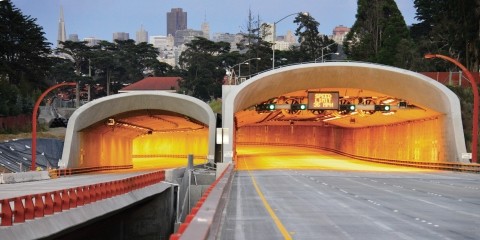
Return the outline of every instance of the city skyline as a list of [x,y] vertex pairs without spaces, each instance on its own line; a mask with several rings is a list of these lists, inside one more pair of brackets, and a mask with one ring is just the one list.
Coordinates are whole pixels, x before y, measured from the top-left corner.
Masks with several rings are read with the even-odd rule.
[[[211,36],[216,33],[231,33],[246,32],[249,9],[255,19],[259,16],[261,22],[271,23],[280,19],[287,15],[297,12],[309,12],[320,24],[319,29],[322,34],[331,35],[335,26],[342,25],[350,27],[354,24],[357,7],[357,0],[340,0],[336,1],[324,0],[316,1],[316,7],[312,7],[311,0],[299,0],[292,6],[286,5],[287,1],[280,1],[268,0],[260,2],[251,1],[215,0],[207,0],[200,2],[194,2],[185,0],[161,2],[156,0],[141,0],[142,4],[136,1],[118,0],[85,0],[81,1],[71,0],[11,0],[14,5],[25,14],[37,19],[36,23],[42,27],[48,42],[52,43],[52,47],[56,47],[59,22],[62,7],[67,36],[71,34],[77,34],[80,40],[89,37],[93,37],[104,40],[111,41],[113,32],[126,32],[133,36],[142,26],[149,36],[167,35],[167,13],[173,8],[181,8],[188,13],[188,29],[201,30],[201,26],[204,21],[208,22]],[[415,9],[413,5],[413,0],[395,0],[408,26],[415,22]],[[277,35],[284,35],[289,30],[294,31],[297,25],[293,23],[294,16],[281,21],[277,25]]]

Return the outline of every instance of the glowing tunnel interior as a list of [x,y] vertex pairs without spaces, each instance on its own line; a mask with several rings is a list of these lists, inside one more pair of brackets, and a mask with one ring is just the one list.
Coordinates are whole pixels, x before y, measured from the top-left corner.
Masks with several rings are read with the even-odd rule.
[[106,166],[122,166],[131,165],[135,168],[168,168],[186,165],[188,154],[194,154],[195,163],[203,163],[213,160],[214,146],[210,139],[214,139],[215,127],[215,117],[210,107],[204,102],[184,95],[162,92],[143,92],[139,93],[123,93],[99,99],[85,105],[78,109],[72,116],[69,121],[62,160],[63,167],[76,168]]
[[[267,72],[229,89],[224,106],[224,121],[227,128],[231,129],[235,142],[224,148],[238,154],[244,146],[272,145],[283,146],[307,146],[313,148],[335,151],[358,156],[382,159],[427,162],[455,162],[462,161],[460,156],[465,149],[459,102],[455,94],[441,84],[423,75],[402,69],[365,63],[337,62],[333,63],[306,64],[287,67]],[[353,111],[323,110],[321,111],[278,109],[272,111],[258,110],[255,105],[269,103],[279,104],[308,103],[308,92],[338,92],[340,104],[353,104],[358,107]],[[389,111],[374,111],[373,105],[388,104],[393,108]]]

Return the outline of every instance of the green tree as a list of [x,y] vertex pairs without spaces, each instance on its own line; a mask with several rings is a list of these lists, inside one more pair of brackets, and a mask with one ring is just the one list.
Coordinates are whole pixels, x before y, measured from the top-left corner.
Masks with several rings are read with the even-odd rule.
[[214,42],[198,36],[197,38],[186,44],[187,48],[181,55],[179,61],[180,67],[185,71],[180,82],[180,86],[184,91],[190,95],[206,101],[220,97],[221,97],[221,88],[225,74],[225,69],[221,67],[223,63],[223,59],[222,55],[227,54],[230,50],[230,44],[226,42]]
[[30,112],[32,103],[36,100],[36,89],[46,87],[45,78],[50,68],[51,62],[48,56],[51,52],[49,45],[44,36],[43,29],[36,24],[36,19],[23,15],[21,11],[14,6],[10,0],[0,1],[0,106],[0,115],[16,115]]
[[300,62],[310,61],[314,61],[318,58],[322,58],[322,48],[324,56],[325,54],[336,52],[338,46],[334,46],[327,48],[326,47],[335,42],[324,35],[320,35],[318,28],[320,23],[316,21],[313,17],[307,14],[298,14],[294,21],[298,25],[295,31],[295,35],[298,37],[298,41],[300,44],[299,50],[301,54],[298,56],[303,56]]
[[409,44],[410,40],[409,32],[403,17],[394,0],[358,0],[358,5],[357,9],[356,20],[351,30],[348,34],[344,43],[346,53],[350,59],[361,61],[375,62],[388,65],[397,66],[407,61],[411,61],[408,55],[401,55],[401,44]]
[[[427,53],[435,53],[447,55],[460,61],[472,72],[478,72],[480,63],[480,2],[475,0],[445,0],[441,1],[431,0],[415,0],[414,3],[417,10],[416,18],[420,21],[411,27],[412,35],[422,54]],[[442,71],[452,69],[452,65],[444,62],[435,62],[434,67],[430,69]]]
[[27,80],[34,86],[40,86],[47,70],[51,64],[47,56],[50,52],[49,44],[44,36],[43,28],[36,24],[36,19],[22,14],[22,12],[13,5],[10,0],[0,1],[0,75],[6,76],[8,80],[11,84],[18,84],[23,79]]
[[88,62],[91,50],[91,46],[90,48],[85,41],[79,42],[70,41],[61,42],[62,47],[56,49],[57,54],[64,58],[68,59],[72,61],[74,67],[74,71],[77,76],[81,76],[82,74],[86,74],[88,70]]

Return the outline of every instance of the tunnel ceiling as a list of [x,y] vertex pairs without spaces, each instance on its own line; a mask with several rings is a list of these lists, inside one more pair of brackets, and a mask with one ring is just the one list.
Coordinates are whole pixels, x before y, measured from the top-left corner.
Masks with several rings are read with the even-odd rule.
[[381,93],[359,89],[349,88],[324,88],[320,89],[311,89],[284,94],[276,98],[266,100],[261,103],[289,104],[294,103],[302,103],[306,104],[308,102],[307,93],[311,91],[339,92],[340,100],[340,104],[370,105],[381,104],[388,104],[396,107],[401,100],[407,102],[407,108],[401,108],[395,107],[389,112],[369,111],[357,109],[351,112],[333,110],[311,111],[313,110],[295,111],[282,109],[271,111],[256,111],[254,105],[248,108],[235,114],[236,122],[238,127],[257,125],[277,125],[300,124],[306,125],[310,124],[326,126],[332,125],[341,127],[358,128],[373,126],[395,124],[424,119],[435,118],[441,114],[432,110],[419,107],[413,102],[411,102],[407,99],[401,99]]
[[159,110],[137,110],[115,115],[98,122],[86,128],[81,130],[81,132],[85,132],[105,134],[106,133],[111,132],[120,137],[134,138],[142,135],[163,133],[170,132],[184,132],[195,131],[208,128],[206,125],[196,120],[180,114],[172,112]]

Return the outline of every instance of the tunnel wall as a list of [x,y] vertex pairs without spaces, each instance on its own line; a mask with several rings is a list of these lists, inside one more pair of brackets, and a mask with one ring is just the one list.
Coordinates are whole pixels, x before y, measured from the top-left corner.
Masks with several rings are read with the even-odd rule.
[[113,131],[102,134],[87,132],[81,132],[80,151],[80,157],[78,167],[95,167],[99,165],[102,166],[131,165],[132,142],[130,138],[124,137],[116,136]]
[[236,137],[236,143],[241,145],[243,143],[278,144],[307,145],[316,148],[325,148],[332,149],[357,156],[388,159],[393,160],[406,160],[426,162],[447,162],[451,160],[446,152],[445,132],[439,131],[444,124],[441,118],[434,119],[387,126],[382,126],[363,128],[348,128],[298,125],[286,126],[261,126],[243,127],[238,129]]
[[207,129],[193,132],[171,133],[164,133],[149,135],[144,135],[133,140],[133,156],[136,157],[159,154],[159,152],[166,153],[173,155],[183,155],[192,154],[196,156],[202,156],[206,158],[208,153],[208,146],[209,142]]

